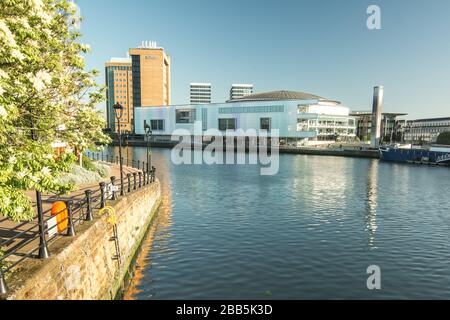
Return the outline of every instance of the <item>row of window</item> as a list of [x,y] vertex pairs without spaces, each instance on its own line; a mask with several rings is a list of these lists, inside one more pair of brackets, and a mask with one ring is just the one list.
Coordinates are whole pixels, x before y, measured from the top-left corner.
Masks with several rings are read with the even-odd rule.
[[[218,119],[218,126],[219,130],[223,131],[230,130],[237,130],[237,118],[224,118],[222,119]],[[177,116],[176,123],[193,123],[195,119],[192,121],[192,115],[188,113],[191,111],[181,111]],[[160,119],[154,119],[150,121],[150,126],[152,131],[164,131],[164,120]],[[271,118],[260,118],[260,129],[270,131],[271,129]],[[148,121],[144,120],[144,128],[146,125]],[[203,129],[206,130],[206,128]]]

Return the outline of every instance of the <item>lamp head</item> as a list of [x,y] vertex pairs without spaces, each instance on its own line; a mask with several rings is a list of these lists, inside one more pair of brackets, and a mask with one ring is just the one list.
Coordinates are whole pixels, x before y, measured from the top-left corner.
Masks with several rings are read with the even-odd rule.
[[121,119],[123,115],[123,113],[125,109],[126,108],[121,105],[122,104],[116,103],[117,104],[113,105],[114,112],[117,118],[117,119]]

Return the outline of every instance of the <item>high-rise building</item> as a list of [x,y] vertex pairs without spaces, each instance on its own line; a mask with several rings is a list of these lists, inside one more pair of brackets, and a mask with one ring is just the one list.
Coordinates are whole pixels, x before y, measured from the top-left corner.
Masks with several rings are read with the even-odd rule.
[[230,91],[230,100],[233,100],[241,98],[245,96],[253,94],[253,84],[233,84]]
[[209,83],[191,83],[190,86],[190,104],[207,104],[211,103],[211,84]]
[[170,80],[170,58],[166,53],[163,48],[157,46],[155,42],[144,41],[141,46],[129,50],[132,62],[133,90],[133,107],[140,107],[162,106],[170,104],[170,95],[171,91]]
[[108,128],[116,133],[118,128],[114,114],[113,105],[118,102],[125,107],[125,113],[121,121],[121,129],[125,132],[134,132],[134,108],[142,107],[163,106],[170,104],[170,95],[171,91],[170,80],[170,58],[161,47],[157,47],[155,42],[144,41],[141,46],[129,50],[129,54],[130,58],[113,58],[105,64],[107,93],[107,116]]
[[117,103],[121,104],[125,109],[121,122],[121,130],[124,132],[133,132],[134,128],[133,121],[134,115],[132,87],[132,66],[131,59],[125,58],[113,58],[105,64],[105,69],[107,93],[106,109],[108,128],[115,132],[119,131],[113,108],[113,105]]

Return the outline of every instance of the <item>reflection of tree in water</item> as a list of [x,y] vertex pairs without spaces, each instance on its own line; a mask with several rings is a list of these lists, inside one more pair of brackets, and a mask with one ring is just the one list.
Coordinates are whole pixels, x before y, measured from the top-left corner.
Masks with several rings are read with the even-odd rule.
[[366,230],[368,233],[368,243],[370,247],[374,247],[375,238],[377,229],[377,215],[378,197],[377,193],[378,181],[378,167],[379,163],[377,160],[373,160],[370,165],[368,172],[367,187],[367,202],[365,220],[366,226]]
[[138,288],[144,276],[143,272],[148,264],[151,263],[150,258],[150,254],[155,238],[157,238],[158,242],[162,248],[157,249],[160,251],[163,250],[167,250],[168,241],[171,237],[170,228],[172,224],[171,210],[172,206],[170,183],[170,174],[167,161],[163,155],[159,153],[157,154],[153,153],[152,156],[153,165],[157,168],[156,175],[161,184],[161,204],[157,215],[150,229],[147,237],[143,242],[141,251],[135,265],[135,271],[130,284],[124,296],[124,300],[134,300],[137,294],[141,292]]

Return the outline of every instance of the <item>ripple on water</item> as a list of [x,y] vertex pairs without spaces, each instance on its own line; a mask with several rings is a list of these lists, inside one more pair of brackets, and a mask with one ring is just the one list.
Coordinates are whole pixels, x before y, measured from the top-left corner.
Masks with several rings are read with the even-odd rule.
[[[326,157],[280,155],[280,174],[270,177],[261,177],[257,166],[175,166],[170,163],[170,150],[153,150],[153,158],[159,170],[160,178],[171,194],[171,205],[167,205],[163,223],[158,225],[136,298],[141,299],[324,299],[363,298],[371,299],[408,298],[427,298],[450,299],[450,252],[448,237],[450,231],[449,168],[433,168],[383,163],[373,160]],[[382,291],[369,291],[366,287],[366,268],[374,263],[382,269]],[[145,149],[135,148],[135,157],[145,158]]]

